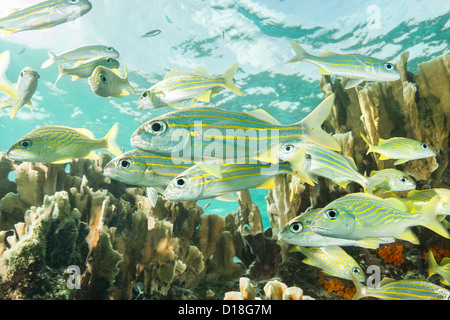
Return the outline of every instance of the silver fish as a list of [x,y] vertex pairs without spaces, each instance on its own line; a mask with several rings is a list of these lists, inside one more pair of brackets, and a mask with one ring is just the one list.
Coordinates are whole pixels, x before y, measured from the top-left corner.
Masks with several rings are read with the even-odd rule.
[[9,34],[29,30],[38,30],[47,29],[63,23],[77,19],[91,10],[92,4],[87,0],[49,0],[37,4],[14,12],[7,16],[0,19],[0,28],[3,36]]

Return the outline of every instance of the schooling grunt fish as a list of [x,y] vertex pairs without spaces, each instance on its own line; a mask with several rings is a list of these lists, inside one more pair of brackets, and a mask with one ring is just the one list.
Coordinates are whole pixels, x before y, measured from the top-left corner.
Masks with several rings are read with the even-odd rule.
[[357,54],[338,54],[330,51],[326,51],[318,56],[315,56],[308,53],[295,41],[291,40],[291,45],[295,52],[295,56],[285,63],[290,63],[298,61],[307,61],[319,66],[319,73],[325,75],[330,75],[332,74],[349,78],[347,83],[345,89],[351,88],[356,86],[364,81],[395,81],[401,78],[400,72],[395,68],[394,64],[368,56]]
[[317,183],[317,176],[319,176],[332,180],[340,186],[345,189],[350,182],[355,182],[359,184],[364,188],[367,189],[369,181],[365,176],[359,173],[353,160],[325,147],[312,143],[307,142],[293,143],[289,142],[282,145],[278,152],[279,161],[287,161],[292,154],[296,152],[300,148],[305,148],[307,155],[311,157],[304,164],[304,169],[309,176]]
[[352,276],[352,279],[357,291],[352,300],[358,300],[364,297],[373,297],[384,300],[450,300],[450,291],[433,283],[427,281],[411,279],[397,281],[387,277],[383,279],[377,287],[367,287],[361,284],[356,277]]
[[54,87],[63,75],[72,75],[72,82],[81,78],[87,78],[91,76],[96,67],[100,66],[104,66],[108,68],[118,68],[120,63],[116,60],[111,58],[106,58],[103,57],[99,58],[94,58],[84,61],[79,64],[74,66],[75,67],[66,68],[59,64],[59,75],[57,79],[54,84]]
[[343,279],[352,280],[352,274],[359,282],[363,282],[366,280],[366,276],[360,265],[348,254],[344,250],[338,246],[314,247],[309,247],[295,246],[288,251],[291,252],[302,252],[307,258],[302,261],[304,263],[321,269],[326,274]]
[[334,238],[321,235],[312,231],[310,227],[313,220],[322,209],[315,209],[303,213],[290,221],[283,227],[278,236],[279,240],[289,244],[300,246],[313,247],[336,246],[356,246],[374,249],[378,248],[380,244],[390,243],[396,240],[393,238],[388,238],[382,239],[376,238],[372,239],[368,238],[361,240],[354,240]]
[[[213,198],[225,195],[230,193],[252,188],[273,189],[274,180],[276,175],[283,174],[292,174],[291,168],[290,164],[285,162],[274,165],[269,163],[263,163],[251,164],[247,163],[225,164],[218,165],[215,171],[208,170],[202,165],[196,165],[188,169],[177,177],[169,184],[164,193],[165,198],[170,201],[189,201]],[[301,149],[295,156],[301,164],[305,156],[304,149]]]
[[134,90],[128,80],[127,71],[126,67],[124,67],[124,76],[122,76],[117,69],[110,69],[103,66],[97,66],[94,70],[92,74],[88,79],[88,81],[92,91],[96,94],[103,97],[111,97],[111,96],[120,98],[124,95],[129,95],[129,92],[125,89],[126,87],[130,88],[131,93],[134,94]]
[[227,71],[222,75],[217,75],[211,76],[202,69],[197,67],[191,74],[175,68],[168,72],[162,81],[156,84],[142,94],[138,101],[138,109],[151,109],[169,106],[178,109],[183,109],[184,107],[180,102],[192,99],[191,106],[198,100],[206,102],[210,102],[210,97],[224,88],[228,89],[237,94],[242,95],[241,91],[235,85],[233,79],[238,67],[236,63]]
[[381,155],[379,159],[381,160],[394,159],[399,159],[393,163],[395,165],[399,165],[411,160],[421,159],[436,156],[435,152],[426,144],[416,140],[400,137],[396,137],[385,140],[380,138],[377,146],[371,144],[365,136],[362,133],[361,135],[364,141],[368,144],[369,148],[367,154],[371,152],[378,153]]
[[0,54],[0,90],[15,98],[18,98],[18,94],[17,94],[15,86],[9,80],[6,75],[6,72],[9,66],[10,62],[10,54],[9,50],[5,51]]
[[118,124],[115,124],[103,139],[95,139],[91,131],[83,128],[77,129],[60,126],[44,126],[34,130],[24,136],[11,147],[7,153],[7,157],[13,160],[32,162],[59,163],[66,163],[75,158],[87,158],[96,159],[98,158],[94,151],[98,149],[105,149],[116,155],[122,154],[122,150],[119,145],[115,142],[118,132]]
[[407,174],[399,170],[393,169],[385,169],[378,171],[372,171],[370,175],[369,182],[369,189],[372,189],[372,191],[380,191],[384,192],[395,191],[407,191],[412,190],[416,188],[416,184],[412,178]]
[[9,34],[27,30],[38,30],[47,29],[63,23],[77,19],[91,10],[92,4],[87,0],[51,0],[38,3],[38,4],[16,11],[7,16],[0,19],[0,28],[3,36]]
[[148,37],[153,37],[160,34],[161,32],[161,30],[157,29],[153,29],[155,30],[152,30],[148,32],[141,36],[141,38]]
[[408,212],[406,206],[400,201],[394,198],[382,199],[369,194],[356,193],[344,196],[333,201],[326,206],[322,210],[311,223],[311,230],[325,236],[356,240],[360,240],[366,238],[378,238],[393,237],[411,242],[415,244],[419,243],[417,237],[411,232],[410,227],[415,226],[423,226],[448,239],[450,238],[448,231],[445,228],[437,219],[437,214],[436,209],[439,203],[439,197],[435,197],[420,211],[416,213]]
[[418,190],[413,190],[409,192],[406,198],[400,198],[398,199],[406,204],[406,205],[411,207],[411,210],[416,212],[421,210],[431,199],[437,195],[439,196],[440,201],[439,205],[437,209],[438,214],[445,216],[450,214],[450,190],[445,188],[432,188],[434,189]]
[[38,84],[39,75],[37,71],[29,67],[24,68],[20,74],[17,82],[15,86],[15,90],[17,94],[18,98],[11,97],[4,100],[0,101],[0,109],[11,107],[10,118],[13,119],[18,111],[24,104],[28,105],[31,111],[34,109],[30,100],[35,92]]
[[311,141],[336,150],[340,150],[340,146],[329,134],[322,130],[321,125],[329,116],[334,100],[334,94],[328,97],[310,114],[300,122],[290,125],[282,125],[266,113],[257,110],[250,112],[234,112],[208,107],[200,107],[171,112],[155,118],[141,125],[133,134],[131,138],[131,145],[138,149],[168,155],[174,155],[198,163],[208,159],[215,159],[222,163],[248,162],[252,159],[273,163],[278,163],[278,150],[281,143],[288,141]]
[[88,60],[94,58],[106,58],[119,59],[119,52],[111,46],[97,45],[91,45],[89,46],[83,46],[71,49],[59,54],[54,54],[53,52],[49,51],[50,58],[42,64],[41,68],[47,68],[57,61],[59,60],[68,61],[81,61]]
[[176,159],[147,152],[140,150],[132,150],[118,156],[107,163],[103,170],[103,174],[112,179],[135,186],[152,187],[162,193],[170,182],[179,175],[194,165],[194,163],[181,163],[180,159]]
[[428,264],[428,277],[430,277],[435,274],[437,274],[441,276],[441,278],[440,282],[447,286],[450,286],[450,258],[446,257],[442,258],[440,265],[436,262],[435,258],[431,250],[430,251],[429,249],[427,258]]

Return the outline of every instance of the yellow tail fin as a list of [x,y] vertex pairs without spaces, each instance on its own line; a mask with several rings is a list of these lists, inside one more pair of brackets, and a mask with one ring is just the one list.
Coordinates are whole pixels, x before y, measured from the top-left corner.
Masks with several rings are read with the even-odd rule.
[[106,143],[106,149],[112,153],[116,156],[117,156],[123,153],[123,149],[117,144],[116,140],[118,133],[118,123],[115,123],[107,134],[104,138],[104,139]]
[[239,65],[235,64],[232,66],[223,74],[224,82],[225,87],[238,95],[242,96],[242,92],[239,89],[234,83],[234,79],[233,81],[236,72],[238,68],[238,66]]

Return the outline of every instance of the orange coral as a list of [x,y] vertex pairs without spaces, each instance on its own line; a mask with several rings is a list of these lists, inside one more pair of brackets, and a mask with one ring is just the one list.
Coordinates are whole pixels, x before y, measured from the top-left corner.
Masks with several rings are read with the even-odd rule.
[[400,265],[405,261],[403,255],[403,245],[397,242],[394,242],[394,243],[382,245],[377,251],[378,255],[386,262],[384,263],[391,263],[395,265],[395,266],[399,266]]
[[323,286],[328,292],[328,293],[332,293],[335,292],[338,296],[343,298],[347,300],[351,300],[356,292],[356,288],[349,283],[349,284],[343,283],[345,282],[341,280],[336,278],[326,279],[323,273],[320,272],[319,274],[314,274],[314,275],[319,277],[318,284]]
[[431,250],[435,258],[437,263],[440,263],[441,259],[445,257],[450,257],[450,248],[443,248],[437,245],[434,245],[429,248],[423,251],[425,261],[426,259],[427,261],[428,250]]

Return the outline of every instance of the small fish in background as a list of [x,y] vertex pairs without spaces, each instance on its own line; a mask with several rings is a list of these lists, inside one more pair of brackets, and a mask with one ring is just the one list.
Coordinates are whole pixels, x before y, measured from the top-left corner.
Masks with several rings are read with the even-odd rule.
[[322,210],[311,223],[311,230],[325,236],[347,239],[360,240],[365,238],[390,237],[408,241],[414,244],[420,243],[415,234],[413,234],[410,228],[414,226],[423,226],[450,240],[450,235],[441,222],[437,218],[437,214],[436,209],[439,204],[439,196],[434,197],[421,211],[414,213],[408,211],[406,205],[397,199],[393,198],[388,198],[384,199],[365,193],[353,193],[334,200],[322,209]]
[[124,65],[124,76],[122,76],[117,69],[110,69],[103,66],[97,66],[94,70],[92,74],[88,79],[88,82],[90,86],[92,91],[96,94],[103,97],[115,97],[120,98],[124,95],[129,95],[130,93],[124,88],[129,87],[131,92],[133,95],[135,92],[128,79],[127,70]]
[[375,170],[371,172],[369,180],[369,188],[373,191],[387,192],[392,191],[396,192],[412,190],[416,188],[416,184],[414,180],[407,174],[402,171],[394,169],[382,169],[384,170],[377,171]]
[[161,30],[157,29],[153,29],[155,30],[152,30],[148,32],[141,36],[141,38],[148,37],[153,37],[159,35],[161,32]]
[[430,282],[422,280],[411,279],[399,280],[398,281],[387,277],[383,278],[379,285],[375,287],[367,287],[360,283],[356,277],[352,275],[352,279],[357,291],[352,300],[358,300],[365,297],[373,297],[384,300],[450,300],[450,291],[444,288]]
[[400,137],[395,137],[385,140],[380,138],[378,144],[379,145],[372,145],[362,133],[361,135],[364,141],[368,144],[369,148],[367,154],[371,152],[378,153],[381,155],[379,159],[381,160],[394,159],[399,159],[394,162],[394,165],[402,164],[411,160],[415,160],[420,159],[436,156],[435,152],[426,144],[416,140]]
[[40,67],[44,69],[49,67],[57,61],[62,60],[65,62],[68,61],[82,61],[89,60],[93,58],[107,58],[118,59],[120,55],[118,51],[111,46],[97,45],[92,45],[88,46],[83,46],[74,48],[66,51],[59,54],[55,54],[49,50],[49,58]]
[[54,87],[64,75],[72,75],[72,81],[75,81],[81,78],[87,78],[91,76],[96,67],[100,66],[104,66],[111,69],[119,67],[119,63],[116,59],[108,58],[100,57],[102,58],[93,58],[82,62],[74,67],[66,68],[59,64],[59,74],[57,79],[54,84]]
[[318,56],[311,55],[307,52],[295,41],[291,40],[291,45],[295,52],[295,56],[285,63],[290,63],[300,61],[307,61],[319,66],[319,73],[325,75],[336,75],[345,77],[349,79],[345,85],[345,89],[352,88],[365,81],[373,81],[377,82],[390,81],[396,81],[401,78],[401,74],[395,67],[393,63],[388,62],[365,55],[355,54],[338,54],[327,50]]
[[430,250],[429,249],[427,257],[428,267],[428,277],[430,277],[435,274],[437,274],[441,277],[440,282],[447,286],[450,286],[450,258],[448,257],[443,257],[441,261],[440,266],[436,261],[432,251]]
[[6,99],[0,101],[0,109],[11,107],[10,118],[13,119],[18,111],[24,104],[28,105],[32,112],[33,108],[31,101],[30,101],[37,88],[39,76],[39,73],[30,67],[25,67],[21,72],[18,78],[18,80],[15,86],[15,91],[18,97],[19,98],[10,97]]
[[283,227],[278,236],[279,240],[292,245],[311,247],[338,246],[356,246],[373,249],[377,249],[380,244],[392,243],[396,240],[393,238],[372,238],[374,239],[367,238],[360,240],[355,240],[343,239],[332,237],[327,237],[314,232],[310,228],[312,222],[317,215],[322,210],[321,208],[305,212],[296,217],[290,221]]
[[352,280],[352,274],[359,282],[363,282],[366,280],[366,276],[360,265],[348,254],[343,249],[338,246],[314,247],[309,247],[295,246],[289,249],[289,252],[300,252],[308,257],[301,262],[319,268],[326,274],[336,277],[348,280]]
[[58,163],[67,163],[76,158],[80,158],[99,159],[94,150],[101,149],[105,149],[117,156],[122,153],[122,148],[115,142],[118,134],[118,125],[116,122],[112,127],[106,136],[102,139],[95,139],[94,135],[87,129],[81,128],[77,129],[61,126],[44,126],[34,130],[24,136],[11,146],[6,156],[12,160],[31,162]]
[[169,71],[166,75],[163,80],[159,82],[144,92],[140,97],[137,104],[139,110],[147,109],[151,109],[169,106],[176,109],[184,109],[185,107],[181,102],[191,99],[191,106],[198,100],[206,102],[210,102],[210,97],[215,95],[224,88],[228,89],[238,95],[243,95],[234,83],[233,79],[238,67],[236,63],[227,71],[222,75],[210,75],[200,68],[195,69],[192,73],[188,73],[176,68]]
[[442,188],[432,188],[434,189],[417,190],[413,190],[408,193],[406,198],[399,198],[399,200],[405,203],[413,213],[421,210],[431,199],[437,195],[440,200],[438,208],[436,209],[438,214],[442,216],[442,220],[445,216],[450,215],[450,189]]
[[18,98],[18,93],[17,95],[16,89],[13,83],[12,84],[6,75],[6,72],[9,66],[10,62],[10,51],[9,50],[2,52],[0,55],[0,90],[11,96],[15,98]]
[[63,23],[74,20],[82,16],[91,10],[92,4],[87,0],[51,0],[38,3],[34,5],[14,12],[7,16],[0,19],[0,30],[3,36],[14,33],[29,30],[39,30],[48,29]]

